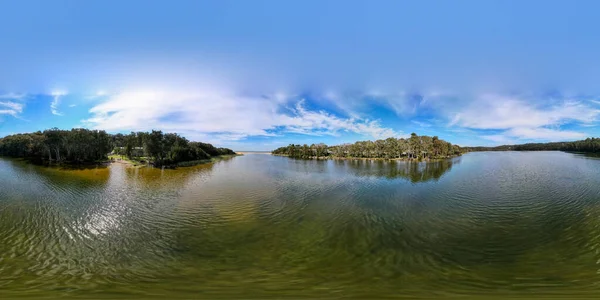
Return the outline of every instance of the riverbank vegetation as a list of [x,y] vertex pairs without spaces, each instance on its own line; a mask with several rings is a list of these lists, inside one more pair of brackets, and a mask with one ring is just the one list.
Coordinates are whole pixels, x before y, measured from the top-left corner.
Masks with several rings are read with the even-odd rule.
[[150,132],[133,132],[127,135],[119,134],[109,134],[104,131],[83,129],[62,130],[55,128],[47,130],[29,133],[10,135],[0,139],[0,155],[5,156],[28,159],[36,162],[78,164],[95,163],[107,161],[110,154],[122,156],[133,161],[144,162],[157,166],[177,165],[184,162],[201,161],[224,155],[236,155],[233,150],[225,148],[218,148],[208,143],[196,142],[191,142],[175,133],[166,133],[154,130]]
[[562,151],[573,152],[596,153],[600,153],[600,138],[588,138],[583,140],[568,142],[531,143],[516,145],[504,145],[493,147],[464,147],[465,151],[473,152],[480,151]]
[[410,137],[397,139],[391,137],[384,140],[368,141],[359,141],[353,144],[347,144],[332,146],[328,146],[324,144],[302,145],[295,145],[293,144],[273,150],[271,154],[282,155],[298,158],[368,158],[391,159],[433,159],[446,158],[461,155],[463,148],[440,139],[436,136],[432,137],[428,136],[422,136],[412,133]]

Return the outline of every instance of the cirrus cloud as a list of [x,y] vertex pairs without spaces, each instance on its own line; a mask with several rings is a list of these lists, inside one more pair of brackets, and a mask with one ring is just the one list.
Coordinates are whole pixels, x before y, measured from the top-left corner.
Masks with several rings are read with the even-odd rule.
[[58,109],[59,106],[61,101],[61,97],[67,95],[67,92],[63,91],[52,91],[51,95],[53,99],[50,106],[52,114],[55,115],[59,116],[63,116],[63,112],[62,114]]
[[543,102],[532,100],[528,101],[520,98],[494,95],[484,95],[462,107],[454,113],[449,115],[450,119],[449,125],[478,130],[501,130],[501,134],[494,134],[490,135],[482,134],[482,138],[498,143],[519,142],[519,140],[532,140],[555,141],[581,139],[587,137],[586,133],[577,131],[560,129],[562,125],[575,124],[584,127],[594,126],[600,115],[600,109],[591,106],[582,101],[563,99],[559,101],[547,101]]
[[534,127],[534,128],[559,124],[565,121],[576,121],[584,124],[594,122],[600,114],[600,109],[595,109],[578,101],[568,100],[562,102],[548,107],[542,107],[520,99],[508,97],[492,95],[487,95],[480,98],[466,107],[463,111],[455,114],[450,125],[456,124],[465,127],[479,129],[508,129],[520,127]]
[[9,115],[16,118],[22,113],[25,106],[22,100],[25,98],[25,94],[8,93],[10,94],[0,94],[0,115]]

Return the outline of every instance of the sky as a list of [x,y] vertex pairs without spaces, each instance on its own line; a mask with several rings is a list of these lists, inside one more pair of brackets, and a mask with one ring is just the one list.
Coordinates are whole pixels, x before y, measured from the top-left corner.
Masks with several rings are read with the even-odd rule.
[[0,0],[0,136],[47,129],[80,127],[124,133],[154,129],[179,133],[191,140],[209,142],[236,150],[270,150],[288,144],[320,143],[335,144],[416,134],[434,136],[464,146],[576,140],[600,136],[600,42],[598,21],[599,1],[492,1],[398,1],[394,0],[360,1],[265,1],[206,1],[24,0],[16,1]]

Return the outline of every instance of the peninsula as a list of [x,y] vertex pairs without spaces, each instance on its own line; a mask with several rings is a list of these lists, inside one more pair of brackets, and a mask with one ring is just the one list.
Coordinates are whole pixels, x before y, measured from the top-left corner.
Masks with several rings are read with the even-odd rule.
[[43,163],[71,164],[76,165],[106,162],[117,157],[144,164],[170,167],[188,165],[199,163],[223,156],[237,154],[229,148],[218,148],[209,143],[191,142],[176,133],[165,133],[155,130],[148,132],[132,132],[128,134],[110,134],[102,130],[91,130],[79,128],[68,130],[53,128],[43,131],[11,135],[0,138],[0,156],[23,158],[33,162]]

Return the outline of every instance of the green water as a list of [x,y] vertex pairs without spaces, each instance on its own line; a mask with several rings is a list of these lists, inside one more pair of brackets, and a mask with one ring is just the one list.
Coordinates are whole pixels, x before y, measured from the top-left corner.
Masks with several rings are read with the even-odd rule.
[[475,298],[600,297],[600,160],[563,152],[499,152],[491,153],[471,153],[455,159],[430,163],[298,160],[254,153],[205,165],[174,170],[134,169],[117,164],[108,168],[67,170],[45,168],[0,158],[0,298],[205,298],[399,298],[471,296]]

